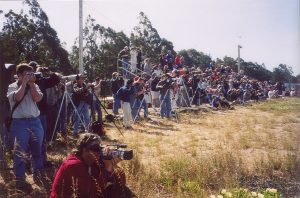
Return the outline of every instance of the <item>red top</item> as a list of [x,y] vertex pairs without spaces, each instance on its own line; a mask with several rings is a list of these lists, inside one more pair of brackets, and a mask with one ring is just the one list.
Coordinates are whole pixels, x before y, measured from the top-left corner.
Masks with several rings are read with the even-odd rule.
[[181,63],[181,57],[177,55],[175,58],[175,63],[176,65],[180,65]]
[[78,157],[74,155],[70,155],[63,163],[60,167],[55,177],[52,187],[50,198],[66,198],[70,197],[87,198],[94,198],[105,197],[103,192],[108,182],[112,179],[122,185],[126,184],[125,172],[121,171],[116,171],[111,176],[105,176],[109,174],[104,170],[100,166],[95,164],[91,166],[90,171],[88,166],[83,163]]

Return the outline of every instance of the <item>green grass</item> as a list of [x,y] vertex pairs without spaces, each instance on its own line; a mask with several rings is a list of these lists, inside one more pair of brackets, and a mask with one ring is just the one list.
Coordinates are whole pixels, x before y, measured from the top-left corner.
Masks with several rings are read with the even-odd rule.
[[276,113],[280,115],[280,114],[287,113],[300,113],[300,98],[285,98],[283,99],[269,100],[267,101],[255,104],[251,107],[250,108],[268,112]]

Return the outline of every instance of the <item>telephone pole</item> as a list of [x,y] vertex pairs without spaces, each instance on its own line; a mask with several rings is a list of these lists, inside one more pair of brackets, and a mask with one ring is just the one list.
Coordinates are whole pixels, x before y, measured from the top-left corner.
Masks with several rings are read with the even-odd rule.
[[82,74],[84,70],[83,67],[83,3],[82,1],[84,0],[79,0],[79,73],[81,73]]
[[240,45],[238,45],[238,73],[240,73],[240,63],[241,65],[240,56],[240,48],[242,48],[242,46]]

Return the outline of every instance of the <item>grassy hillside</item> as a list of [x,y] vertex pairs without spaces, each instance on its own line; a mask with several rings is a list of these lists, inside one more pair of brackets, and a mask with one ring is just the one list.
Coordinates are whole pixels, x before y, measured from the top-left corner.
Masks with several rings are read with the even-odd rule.
[[[245,106],[236,106],[234,110],[215,110],[205,107],[180,113],[179,123],[174,119],[161,119],[155,116],[151,116],[151,121],[143,121],[134,125],[134,130],[125,130],[123,138],[112,125],[107,125],[107,137],[103,142],[108,143],[125,143],[134,150],[134,159],[130,161],[125,161],[121,163],[127,174],[128,184],[138,197],[146,198],[159,197],[208,197],[212,194],[219,194],[223,188],[230,189],[246,188],[250,191],[260,191],[267,188],[276,188],[285,197],[292,197],[300,194],[300,98],[287,98],[268,101]],[[74,145],[74,140],[68,139],[67,143],[59,139],[50,151],[50,159],[54,160],[57,168]],[[0,193],[8,195],[9,184],[0,183]],[[40,188],[37,198],[47,195],[47,190]],[[49,184],[54,176],[56,168],[49,173]]]

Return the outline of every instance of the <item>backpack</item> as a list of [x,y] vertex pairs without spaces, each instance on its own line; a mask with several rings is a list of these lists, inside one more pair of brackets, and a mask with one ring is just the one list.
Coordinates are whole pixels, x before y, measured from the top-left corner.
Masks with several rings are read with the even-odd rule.
[[94,121],[91,125],[91,129],[92,133],[99,135],[101,137],[105,136],[106,133],[105,132],[103,125],[100,121]]

